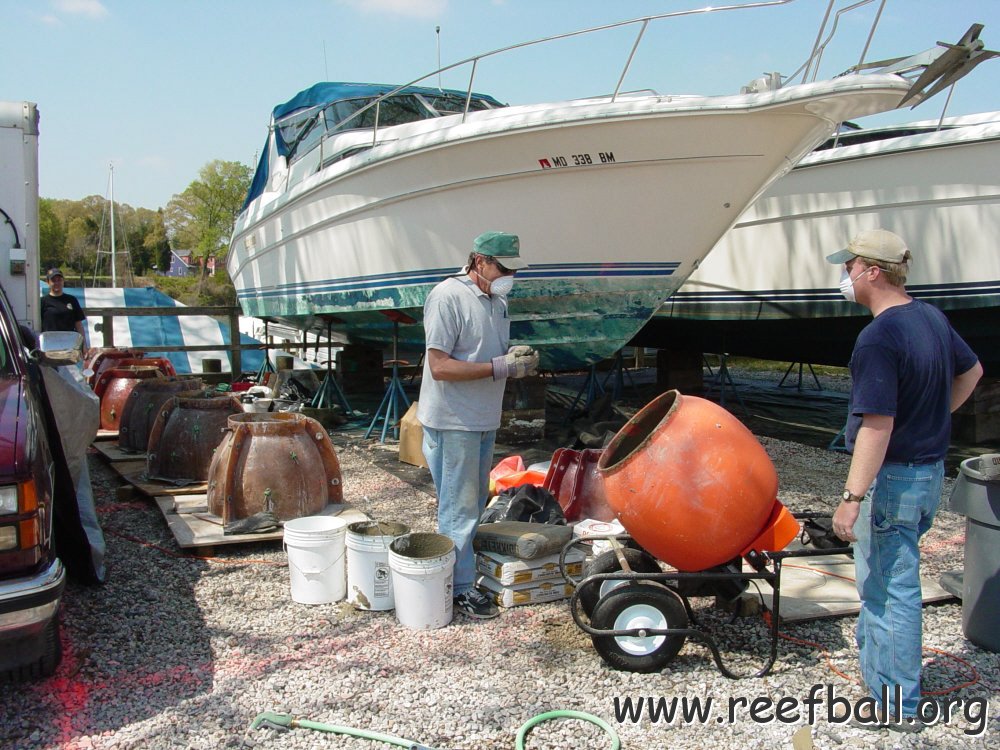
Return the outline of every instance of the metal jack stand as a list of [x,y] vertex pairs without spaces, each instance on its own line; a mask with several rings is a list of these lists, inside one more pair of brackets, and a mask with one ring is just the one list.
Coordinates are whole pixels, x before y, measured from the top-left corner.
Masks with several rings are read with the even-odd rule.
[[400,322],[415,322],[412,318],[392,311],[394,315],[389,315],[393,321],[393,342],[392,346],[391,375],[385,394],[365,435],[366,439],[370,437],[380,419],[383,419],[380,442],[385,442],[387,433],[392,424],[393,439],[399,440],[399,421],[410,405],[410,401],[404,392],[398,369],[400,362],[398,358],[398,338]]
[[[785,381],[792,371],[796,364],[798,364],[798,373],[797,382],[793,385],[800,391],[804,390],[803,385],[803,369],[804,363],[798,363],[792,362],[779,382],[777,387],[792,387],[793,384],[785,385]],[[811,364],[805,363],[815,383],[815,390],[823,390],[820,382]]]
[[727,388],[731,389],[746,417],[750,416],[749,412],[739,393],[728,369],[727,362],[727,353],[719,353],[720,362],[717,374],[713,383],[706,389],[705,394],[706,399],[718,385],[719,390],[719,404],[725,408],[726,404],[726,392]]
[[635,390],[635,383],[630,371],[624,366],[624,362],[622,350],[618,350],[615,356],[612,368],[606,376],[602,384],[602,388],[606,390],[608,385],[608,381],[612,380],[611,393],[611,398],[612,402],[617,402],[621,398],[624,388],[624,377],[627,375],[631,387]]
[[576,407],[582,397],[586,394],[582,407],[582,411],[586,412],[597,398],[604,395],[605,391],[597,376],[596,368],[596,364],[590,365],[587,377],[575,397],[567,412],[566,419],[567,424],[571,421],[576,413]]
[[350,417],[355,413],[343,391],[337,382],[333,373],[330,341],[332,334],[332,323],[328,323],[327,332],[327,371],[319,389],[313,398],[310,405],[314,408],[328,408],[335,404],[340,405],[346,416]]

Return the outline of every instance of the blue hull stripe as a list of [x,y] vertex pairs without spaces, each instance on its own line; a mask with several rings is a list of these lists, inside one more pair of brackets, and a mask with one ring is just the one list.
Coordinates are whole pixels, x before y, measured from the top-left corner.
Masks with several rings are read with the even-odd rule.
[[[447,276],[455,274],[457,269],[449,268],[342,278],[335,281],[297,282],[261,289],[245,289],[237,293],[238,298],[257,297],[290,296],[306,293],[343,292],[367,289],[382,289],[408,285],[419,285],[436,284]],[[532,280],[576,278],[669,277],[679,268],[680,262],[663,263],[632,263],[628,264],[608,263],[586,264],[539,264],[518,272],[518,278]]]
[[[752,292],[692,292],[681,290],[673,294],[672,301],[679,303],[729,303],[771,301],[796,301],[800,302],[839,301],[843,299],[837,290],[764,290]],[[906,286],[907,292],[916,298],[984,296],[994,294],[1000,294],[1000,281]]]

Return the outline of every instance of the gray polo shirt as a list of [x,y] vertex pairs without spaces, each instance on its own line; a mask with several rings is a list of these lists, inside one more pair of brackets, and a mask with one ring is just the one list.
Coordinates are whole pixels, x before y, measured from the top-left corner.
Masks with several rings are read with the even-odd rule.
[[[510,325],[505,297],[486,295],[468,276],[449,277],[434,287],[424,304],[424,324],[427,349],[437,349],[457,360],[475,362],[488,362],[494,357],[505,354],[508,350]],[[490,377],[468,381],[440,381],[433,378],[427,357],[425,357],[417,417],[423,425],[441,430],[489,431],[499,428],[505,381],[495,381]]]

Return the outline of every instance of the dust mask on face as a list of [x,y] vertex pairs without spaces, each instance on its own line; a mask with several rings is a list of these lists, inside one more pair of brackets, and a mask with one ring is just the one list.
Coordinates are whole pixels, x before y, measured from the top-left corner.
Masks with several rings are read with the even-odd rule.
[[514,275],[508,275],[506,276],[501,276],[493,280],[490,285],[490,293],[505,297],[511,292],[514,284]]
[[858,276],[852,279],[846,268],[843,268],[839,285],[839,290],[846,299],[851,302],[856,302],[856,298],[854,286],[856,282],[868,269],[864,268]]

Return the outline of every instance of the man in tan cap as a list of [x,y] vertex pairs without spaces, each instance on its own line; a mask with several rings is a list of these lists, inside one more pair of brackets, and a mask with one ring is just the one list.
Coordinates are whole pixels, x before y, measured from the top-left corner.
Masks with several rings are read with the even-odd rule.
[[486,619],[499,615],[498,607],[475,587],[475,557],[472,542],[488,497],[489,479],[506,380],[535,374],[539,355],[528,346],[511,346],[507,299],[517,271],[529,265],[520,257],[519,237],[510,233],[491,231],[477,236],[467,264],[458,275],[447,278],[429,293],[424,308],[426,350],[417,416],[423,428],[423,449],[438,496],[438,531],[452,540],[456,549],[453,590],[455,608],[473,618]]
[[910,297],[904,287],[911,255],[902,238],[881,228],[858,233],[845,249],[826,257],[829,262],[844,265],[840,288],[846,298],[866,306],[875,317],[858,336],[849,365],[852,379],[846,439],[852,458],[840,505],[833,516],[833,531],[843,540],[854,542],[856,585],[862,603],[857,628],[861,672],[871,700],[857,708],[858,726],[907,732],[920,732],[921,614],[922,598],[919,575],[919,538],[930,528],[940,500],[944,459],[950,441],[951,413],[969,397],[983,372],[979,360],[938,309]]

